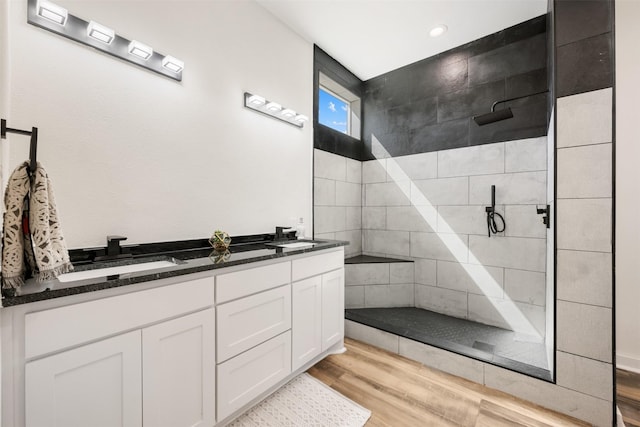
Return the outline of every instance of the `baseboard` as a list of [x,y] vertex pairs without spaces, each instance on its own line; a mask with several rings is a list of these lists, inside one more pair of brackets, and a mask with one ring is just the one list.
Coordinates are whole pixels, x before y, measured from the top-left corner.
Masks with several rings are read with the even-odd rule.
[[637,373],[640,373],[640,358],[633,357],[622,355],[618,352],[616,355],[616,368]]

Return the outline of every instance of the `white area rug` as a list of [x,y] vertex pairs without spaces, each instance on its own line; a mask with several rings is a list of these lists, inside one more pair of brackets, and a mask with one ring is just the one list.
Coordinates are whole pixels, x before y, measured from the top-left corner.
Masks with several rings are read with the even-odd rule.
[[234,421],[229,426],[240,427],[363,427],[372,412],[364,408],[304,372],[298,376]]

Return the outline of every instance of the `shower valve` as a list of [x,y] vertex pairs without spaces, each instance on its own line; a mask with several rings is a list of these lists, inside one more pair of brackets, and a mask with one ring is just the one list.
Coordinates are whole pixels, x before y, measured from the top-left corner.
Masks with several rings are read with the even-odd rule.
[[538,208],[536,205],[536,210],[537,214],[542,215],[543,215],[542,221],[546,226],[546,228],[550,228],[550,205],[546,205],[546,208]]

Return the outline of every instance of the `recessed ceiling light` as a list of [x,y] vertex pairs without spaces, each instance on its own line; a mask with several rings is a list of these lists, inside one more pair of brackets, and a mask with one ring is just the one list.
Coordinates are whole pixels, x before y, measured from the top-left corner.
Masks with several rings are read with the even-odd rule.
[[447,25],[441,24],[440,24],[431,29],[429,33],[431,37],[437,37],[445,33],[448,29]]

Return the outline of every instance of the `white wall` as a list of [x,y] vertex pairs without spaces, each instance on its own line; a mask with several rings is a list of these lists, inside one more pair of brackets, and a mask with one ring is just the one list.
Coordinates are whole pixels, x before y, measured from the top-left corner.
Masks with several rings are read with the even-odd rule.
[[[5,0],[0,0],[0,117],[7,119],[9,107],[9,63],[8,65],[9,55],[8,28],[8,2]],[[8,143],[4,140],[0,140],[0,150],[2,154],[0,157],[0,163],[1,167],[0,174],[0,188],[4,188],[4,183],[6,179],[8,159]]]
[[639,220],[640,204],[640,178],[637,171],[640,154],[640,142],[638,138],[637,109],[637,101],[640,96],[640,87],[636,81],[640,72],[640,57],[637,53],[637,41],[640,37],[640,29],[637,24],[640,19],[640,2],[632,1],[617,1],[616,6],[616,141],[616,341],[617,361],[618,367],[640,371],[640,317],[638,313],[638,301],[640,301],[640,273],[638,269],[638,257],[640,253],[640,224]]
[[[243,108],[243,91],[255,92],[311,117],[312,107],[312,45],[293,33],[253,1],[57,1],[74,15],[112,27],[124,37],[141,40],[164,54],[170,54],[186,61],[181,84],[26,23],[26,1],[10,0],[9,28],[11,43],[11,127],[40,127],[38,156],[52,177],[65,235],[71,248],[104,245],[106,234],[122,234],[129,237],[127,244],[208,237],[217,227],[234,235],[273,232],[275,225],[293,224],[293,218],[303,217],[311,228],[312,130],[309,124],[300,129]],[[13,137],[11,144],[11,168],[28,156],[28,139]]]

